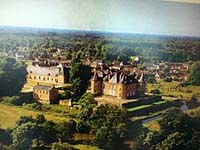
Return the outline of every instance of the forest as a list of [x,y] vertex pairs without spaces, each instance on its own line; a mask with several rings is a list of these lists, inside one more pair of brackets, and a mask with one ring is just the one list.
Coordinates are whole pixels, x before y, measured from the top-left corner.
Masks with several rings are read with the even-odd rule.
[[0,34],[0,52],[18,52],[24,51],[30,54],[35,50],[39,49],[47,51],[58,48],[66,52],[66,58],[70,59],[74,56],[78,56],[83,59],[89,58],[92,59],[103,59],[109,62],[114,60],[125,61],[129,61],[131,56],[139,56],[141,62],[163,62],[179,62],[196,61],[200,59],[200,38],[196,37],[169,36],[155,35],[128,34],[116,33],[92,32],[82,31],[64,30],[46,29],[11,27],[1,27]]

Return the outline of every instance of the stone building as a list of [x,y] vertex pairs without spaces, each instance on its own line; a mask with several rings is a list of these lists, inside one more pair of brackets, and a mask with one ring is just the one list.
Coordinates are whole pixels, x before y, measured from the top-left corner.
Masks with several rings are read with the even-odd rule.
[[63,84],[68,82],[69,80],[69,71],[67,67],[59,66],[44,67],[38,66],[29,65],[27,68],[27,80],[29,80],[39,82],[43,82],[55,84]]
[[144,75],[142,72],[140,79],[138,80],[134,77],[136,76],[134,72],[128,74],[121,71],[120,71],[112,73],[113,72],[111,72],[105,75],[103,73],[99,73],[95,72],[93,77],[91,80],[91,93],[99,95],[102,94],[106,95],[113,96],[117,97],[119,99],[123,99],[132,98],[136,96],[143,96],[145,93],[145,89],[146,85],[144,81]]
[[33,99],[41,103],[45,103],[50,104],[55,103],[57,102],[58,94],[58,90],[53,86],[40,85],[36,85],[35,87],[34,85],[33,92]]

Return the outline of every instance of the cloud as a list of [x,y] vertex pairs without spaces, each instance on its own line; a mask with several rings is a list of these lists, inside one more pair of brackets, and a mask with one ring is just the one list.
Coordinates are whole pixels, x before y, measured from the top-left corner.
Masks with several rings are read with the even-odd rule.
[[172,2],[185,3],[196,4],[200,4],[200,0],[159,0],[161,1]]

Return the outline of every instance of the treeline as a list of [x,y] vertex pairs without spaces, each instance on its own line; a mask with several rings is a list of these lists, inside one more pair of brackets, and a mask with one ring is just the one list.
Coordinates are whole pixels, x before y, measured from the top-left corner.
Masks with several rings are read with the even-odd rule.
[[50,50],[50,49],[59,48],[65,50],[67,58],[72,58],[72,56],[79,56],[84,59],[88,58],[96,59],[100,58],[109,61],[116,59],[120,60],[125,61],[129,60],[130,56],[140,55],[141,61],[161,62],[159,61],[180,62],[184,62],[192,60],[194,61],[199,60],[200,56],[200,38],[182,37],[175,37],[146,35],[128,34],[117,34],[97,32],[71,31],[61,30],[35,29],[31,28],[19,29],[12,28],[12,30],[6,29],[0,31],[0,50],[13,51],[23,51],[25,50],[29,52],[39,49]]

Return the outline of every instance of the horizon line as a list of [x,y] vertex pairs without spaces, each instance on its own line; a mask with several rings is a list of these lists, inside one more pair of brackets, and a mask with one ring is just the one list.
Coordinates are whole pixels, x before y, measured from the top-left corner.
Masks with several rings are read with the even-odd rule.
[[198,35],[194,35],[174,34],[170,34],[154,33],[149,33],[135,32],[131,32],[115,31],[102,30],[98,30],[82,29],[73,28],[75,29],[69,29],[62,27],[46,27],[32,26],[28,26],[12,25],[0,25],[0,29],[2,27],[10,28],[8,27],[17,28],[25,28],[40,29],[44,29],[48,30],[46,29],[53,30],[58,30],[75,31],[92,32],[102,32],[106,33],[119,34],[132,34],[143,35],[162,36],[177,37],[181,37],[196,38],[200,38],[200,36]]

